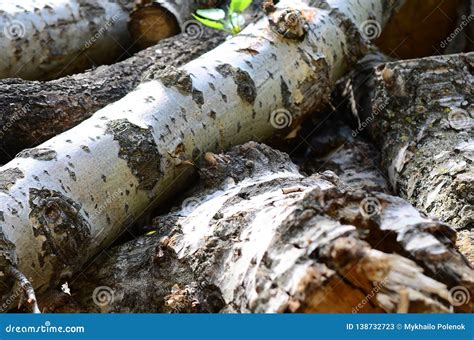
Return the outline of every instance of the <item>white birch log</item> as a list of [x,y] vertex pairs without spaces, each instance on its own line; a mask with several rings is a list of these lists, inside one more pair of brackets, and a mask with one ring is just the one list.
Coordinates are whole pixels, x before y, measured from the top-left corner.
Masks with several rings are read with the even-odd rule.
[[131,44],[127,28],[129,13],[134,2],[126,0],[119,1],[97,0],[28,0],[19,2],[6,0],[0,2],[0,32],[3,36],[0,40],[0,78],[18,77],[28,79],[37,79],[52,78],[88,68],[92,65],[91,60],[97,64],[115,61],[126,51],[122,50]]
[[[80,273],[70,280],[71,296],[55,288],[37,299],[45,312],[259,312],[341,312],[350,313],[385,312],[470,312],[474,306],[474,301],[468,301],[474,292],[474,272],[454,248],[455,232],[441,222],[425,217],[403,199],[371,190],[353,190],[330,170],[308,177],[302,176],[286,154],[274,150],[265,145],[250,142],[219,155],[207,154],[207,163],[200,166],[201,181],[188,192],[187,198],[168,214],[154,219],[155,234],[144,236],[110,249],[94,260],[84,273]],[[368,174],[367,187],[378,187],[379,180]],[[366,174],[365,166],[355,160],[355,164]]]
[[[304,116],[324,105],[335,82],[365,50],[362,36],[358,29],[366,21],[375,18],[383,25],[401,1],[368,0],[355,2],[338,0],[309,2],[321,8],[310,7],[302,2],[289,0],[279,2],[277,11],[209,53],[179,69],[152,69],[147,81],[121,100],[102,109],[85,122],[33,149],[24,151],[15,159],[0,169],[0,206],[2,266],[15,265],[33,282],[34,288],[41,290],[66,278],[92,256],[114,241],[127,225],[177,191],[194,168],[189,162],[205,151],[222,149],[257,138],[264,138],[289,131]],[[9,292],[2,286],[3,295]]]

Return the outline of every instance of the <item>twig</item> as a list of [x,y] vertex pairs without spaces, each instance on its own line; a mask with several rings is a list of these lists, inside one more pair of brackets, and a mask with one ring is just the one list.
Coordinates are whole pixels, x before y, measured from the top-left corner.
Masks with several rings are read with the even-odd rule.
[[[32,308],[32,313],[41,313],[39,308],[33,287],[29,280],[26,278],[27,277],[14,266],[9,266],[6,271],[6,275],[12,277],[17,280],[21,288],[24,292],[27,299],[28,304],[30,304]],[[24,296],[21,296],[18,307],[19,309],[24,302]]]

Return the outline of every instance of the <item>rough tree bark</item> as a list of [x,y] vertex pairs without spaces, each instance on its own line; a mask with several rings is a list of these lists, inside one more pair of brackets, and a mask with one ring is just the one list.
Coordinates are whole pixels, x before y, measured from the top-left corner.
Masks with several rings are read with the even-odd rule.
[[[15,159],[0,169],[0,200],[2,228],[2,265],[15,265],[32,280],[34,287],[40,291],[68,277],[92,256],[115,240],[124,228],[147,210],[157,205],[185,184],[184,179],[195,170],[191,161],[205,151],[223,149],[259,137],[263,138],[290,131],[304,116],[326,104],[334,82],[365,52],[365,45],[359,29],[367,19],[375,19],[384,24],[402,1],[376,1],[352,2],[333,0],[327,2],[309,1],[320,8],[308,6],[301,1],[280,1],[276,10],[268,15],[268,20],[262,20],[209,53],[179,69],[157,67],[151,71],[147,81],[121,100],[99,111],[87,121],[33,149],[24,151]],[[2,280],[9,288],[14,284],[4,276]],[[2,284],[2,296],[10,292]]]
[[49,79],[76,72],[81,71],[95,64],[114,62],[125,52],[123,48],[129,46],[131,42],[127,27],[128,17],[133,5],[133,1],[83,0],[61,1],[37,0],[28,0],[19,2],[2,2],[0,9],[0,30],[3,34],[0,44],[0,78]]
[[[399,194],[412,202],[417,208],[454,226],[460,233],[459,246],[472,262],[474,243],[474,168],[474,141],[472,132],[474,127],[474,108],[472,100],[474,89],[474,53],[463,54],[387,63],[374,68],[374,64],[382,62],[384,57],[367,58],[353,78],[349,89],[357,89],[353,95],[354,100],[362,110],[357,111],[359,124],[353,133],[367,132],[382,150],[382,166],[387,171],[392,185]],[[366,95],[372,91],[372,96]]]
[[84,73],[46,82],[29,81],[18,79],[12,79],[0,80],[0,148],[2,152],[0,159],[5,163],[10,160],[21,150],[35,146],[75,126],[89,117],[95,112],[109,104],[121,99],[139,85],[142,78],[151,66],[158,63],[178,67],[198,57],[217,46],[225,40],[225,35],[221,32],[208,30],[204,30],[201,37],[197,39],[187,34],[182,34],[162,41],[155,46],[140,52],[124,61],[107,66],[102,66]]
[[247,143],[221,155],[207,154],[200,185],[192,190],[179,209],[154,220],[155,235],[142,237],[106,251],[70,283],[72,297],[62,293],[44,296],[43,310],[51,312],[77,311],[100,312],[433,312],[472,311],[474,306],[464,294],[474,293],[474,273],[465,260],[453,247],[455,232],[443,223],[424,217],[403,199],[381,193],[351,189],[330,171],[308,177],[302,176],[287,155],[261,144]]

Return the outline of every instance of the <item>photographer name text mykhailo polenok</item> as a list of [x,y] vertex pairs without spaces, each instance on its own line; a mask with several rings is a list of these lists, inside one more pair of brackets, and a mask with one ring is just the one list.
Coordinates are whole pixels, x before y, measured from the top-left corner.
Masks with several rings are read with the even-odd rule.
[[411,324],[405,323],[404,326],[404,330],[414,331],[421,330],[464,330],[466,329],[464,324],[463,323],[457,324],[440,324],[442,323],[434,324],[430,323],[424,324],[417,323]]

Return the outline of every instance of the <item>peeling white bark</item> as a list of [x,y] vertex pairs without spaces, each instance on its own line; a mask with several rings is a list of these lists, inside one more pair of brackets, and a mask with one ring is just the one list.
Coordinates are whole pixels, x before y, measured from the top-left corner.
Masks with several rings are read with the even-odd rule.
[[[42,289],[73,272],[93,255],[115,240],[128,224],[178,190],[193,168],[189,162],[209,150],[219,150],[257,138],[266,138],[291,129],[277,129],[280,118],[274,114],[291,113],[287,118],[295,125],[302,117],[320,107],[327,101],[333,84],[364,51],[363,41],[358,29],[365,20],[377,18],[382,24],[389,18],[394,1],[369,0],[357,2],[333,0],[327,2],[309,1],[328,9],[310,7],[301,1],[288,1],[279,2],[279,10],[271,15],[271,26],[265,19],[249,27],[240,34],[209,53],[179,69],[170,68],[163,70],[158,67],[150,71],[147,81],[121,100],[99,111],[89,120],[33,149],[22,152],[18,157],[0,169],[0,200],[3,244],[1,248],[4,262],[12,262],[33,281],[33,287]],[[299,34],[304,26],[306,36]],[[276,33],[279,28],[286,36]]]
[[[87,271],[71,281],[76,290],[73,298],[61,293],[38,298],[45,311],[106,312],[251,312],[443,312],[472,310],[474,302],[453,303],[451,287],[457,287],[472,293],[474,286],[474,272],[453,247],[453,230],[440,222],[423,216],[403,199],[372,191],[351,189],[330,171],[308,177],[302,176],[287,155],[260,144],[251,142],[231,149],[228,153],[206,157],[212,161],[201,167],[201,180],[177,210],[154,219],[155,234],[141,237],[112,249],[95,259]],[[104,304],[98,306],[91,301],[97,286],[106,286],[110,294]],[[380,205],[372,215],[365,210],[368,199]]]
[[85,0],[28,0],[18,1],[2,0],[0,4],[0,33],[2,37],[0,41],[0,78],[18,77],[28,79],[40,79],[56,77],[85,69],[93,65],[116,61],[125,51],[130,42],[127,26],[129,13],[133,5],[133,1]]

